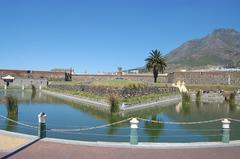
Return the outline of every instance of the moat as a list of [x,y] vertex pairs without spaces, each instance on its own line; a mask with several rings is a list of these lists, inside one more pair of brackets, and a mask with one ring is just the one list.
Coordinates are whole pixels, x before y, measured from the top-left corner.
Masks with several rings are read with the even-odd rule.
[[[155,120],[162,122],[190,122],[211,120],[228,117],[229,118],[240,119],[240,105],[229,106],[228,102],[220,103],[214,103],[192,102],[186,106],[180,103],[177,103],[166,106],[159,105],[154,107],[136,111],[120,113],[119,115],[111,115],[109,112],[82,104],[76,103],[53,97],[42,92],[33,93],[29,90],[6,90],[8,91],[0,90],[0,114],[18,122],[27,124],[33,127],[27,127],[10,121],[0,117],[0,129],[34,135],[37,135],[37,129],[33,128],[38,125],[37,115],[41,112],[45,112],[47,115],[47,137],[78,140],[89,141],[109,141],[128,142],[130,133],[129,121],[111,126],[81,131],[66,131],[64,130],[86,128],[112,123],[134,117]],[[221,121],[201,124],[180,124],[155,123],[140,121],[138,132],[139,138],[139,142],[189,142],[212,141],[221,141],[222,127]],[[7,104],[5,98],[10,95],[17,98],[17,111],[14,115],[8,112]],[[240,125],[236,122],[231,122],[231,140],[240,140]],[[59,131],[51,131],[56,129]]]

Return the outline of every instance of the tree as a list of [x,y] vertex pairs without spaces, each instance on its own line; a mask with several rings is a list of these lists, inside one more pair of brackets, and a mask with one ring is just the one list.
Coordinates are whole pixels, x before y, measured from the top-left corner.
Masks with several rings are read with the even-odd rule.
[[157,82],[158,72],[163,73],[165,69],[167,66],[165,58],[161,55],[160,50],[159,52],[156,48],[156,50],[152,50],[150,53],[150,56],[144,60],[148,63],[146,63],[146,67],[148,71],[152,70],[153,72],[154,77],[154,81],[155,83]]

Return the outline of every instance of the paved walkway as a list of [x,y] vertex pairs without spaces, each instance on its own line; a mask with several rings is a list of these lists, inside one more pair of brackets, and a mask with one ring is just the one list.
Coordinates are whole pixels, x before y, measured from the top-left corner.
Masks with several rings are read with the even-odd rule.
[[6,155],[8,154],[5,152],[0,152],[0,158],[1,158]]
[[168,159],[201,159],[205,158],[210,159],[239,159],[240,146],[229,147],[205,148],[172,148],[168,149],[166,148],[154,149],[148,148],[150,149],[136,148],[127,148],[107,147],[91,146],[72,144],[59,143],[55,142],[41,140],[26,148],[21,151],[10,157],[10,159],[21,159],[25,158],[40,159],[96,159],[128,159],[132,158],[141,159],[155,159],[159,158]]
[[6,155],[26,145],[34,140],[36,140],[36,137],[33,136],[20,134],[6,131],[2,130],[0,130],[0,158],[1,158]]
[[7,152],[17,148],[21,146],[22,145],[26,144],[26,143],[30,141],[24,138],[17,137],[9,135],[6,135],[0,134],[0,152]]

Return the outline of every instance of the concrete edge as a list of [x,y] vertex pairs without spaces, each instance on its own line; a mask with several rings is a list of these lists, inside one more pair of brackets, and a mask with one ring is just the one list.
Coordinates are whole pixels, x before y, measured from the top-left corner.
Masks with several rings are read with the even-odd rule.
[[141,109],[148,107],[147,108],[156,106],[160,104],[163,104],[164,106],[167,105],[174,103],[178,101],[181,101],[181,96],[179,95],[172,95],[167,97],[171,98],[169,99],[163,99],[165,98],[160,99],[156,102],[152,102],[143,104],[136,105],[131,107],[126,107],[125,109],[121,109],[125,111],[126,111]]
[[68,95],[61,93],[59,93],[47,90],[42,90],[42,92],[43,92],[50,95],[61,98],[68,100],[69,100],[73,101],[72,100],[77,102],[89,104],[94,106],[98,105],[99,106],[105,106],[103,107],[108,108],[110,107],[107,103],[103,103],[87,99],[79,97],[75,97],[75,96]]
[[210,148],[225,147],[229,147],[240,146],[240,140],[231,141],[230,143],[214,142],[203,142],[183,143],[156,143],[142,142],[137,145],[131,145],[130,143],[124,142],[101,142],[103,141],[93,142],[84,141],[70,140],[61,139],[51,138],[45,138],[41,140],[45,142],[52,142],[62,144],[69,144],[76,145],[89,146],[100,147],[119,148],[131,148],[150,149],[182,149],[201,148]]
[[7,135],[15,137],[19,137],[29,139],[29,140],[39,138],[37,136],[25,134],[14,132],[12,132],[4,130],[0,130],[0,134]]
[[[41,139],[41,141],[48,142],[52,142],[62,144],[69,144],[76,145],[89,146],[100,147],[127,148],[132,148],[153,149],[172,149],[201,148],[210,148],[225,147],[229,147],[240,146],[240,140],[229,141],[231,142],[229,143],[215,142],[201,142],[181,143],[159,143],[141,142],[137,144],[139,145],[131,145],[130,143],[126,142],[109,142],[99,141],[95,142],[87,141],[69,140],[65,139],[49,138],[43,138],[45,139]],[[19,137],[27,138],[31,141],[21,146],[13,150],[14,151],[7,152],[8,154],[7,155],[15,153],[31,145],[39,140],[40,140],[37,136],[29,135],[13,132],[9,132],[4,130],[0,130],[0,133]]]

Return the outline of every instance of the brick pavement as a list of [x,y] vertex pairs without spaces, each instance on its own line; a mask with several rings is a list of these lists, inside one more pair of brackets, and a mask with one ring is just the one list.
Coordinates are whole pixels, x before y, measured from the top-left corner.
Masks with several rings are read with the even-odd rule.
[[131,159],[129,158],[138,159],[151,159],[151,158],[155,159],[159,158],[168,159],[201,159],[205,158],[208,159],[238,159],[239,157],[238,155],[240,151],[240,146],[230,147],[205,148],[182,148],[172,149],[174,148],[168,149],[153,149],[131,148],[120,148],[92,146],[87,146],[72,144],[68,144],[60,143],[45,141],[39,141],[10,157],[10,159],[70,159]]

